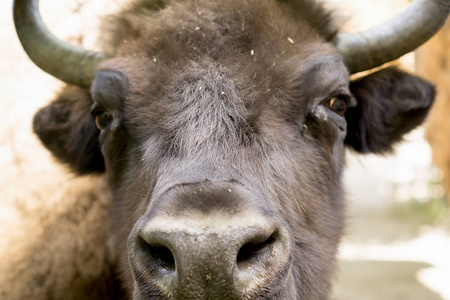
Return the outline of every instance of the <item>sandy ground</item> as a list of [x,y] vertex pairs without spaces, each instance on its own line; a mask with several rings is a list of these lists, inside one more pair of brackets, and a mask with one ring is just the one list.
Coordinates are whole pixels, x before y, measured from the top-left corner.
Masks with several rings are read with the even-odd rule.
[[[399,150],[398,155],[388,159],[351,157],[346,179],[350,202],[349,209],[350,219],[346,237],[341,248],[341,266],[336,281],[334,294],[337,299],[347,300],[392,299],[430,300],[439,299],[450,300],[450,238],[445,226],[431,226],[412,218],[399,218],[389,213],[399,185],[408,183],[406,190],[421,184],[425,185],[435,172],[431,165],[430,152],[419,131],[410,138],[410,143]],[[18,42],[13,29],[11,13],[12,1],[0,1],[0,110],[1,114],[0,139],[0,256],[10,245],[7,232],[23,225],[16,207],[18,202],[22,205],[51,207],[59,202],[55,197],[48,197],[45,193],[52,194],[67,180],[76,180],[54,161],[31,133],[31,122],[34,112],[49,101],[61,86],[60,82],[39,70],[28,60]],[[60,0],[41,0],[42,12],[46,21],[57,35],[73,42],[78,42],[91,49],[95,49],[95,44],[97,15],[116,9],[119,1],[93,0],[78,1]],[[330,5],[363,11],[352,12],[345,8],[344,17],[356,17],[345,26],[350,31],[360,28],[367,28],[395,14],[408,1],[402,0],[390,1],[386,0],[368,1],[330,0]],[[420,174],[428,174],[424,179]]]

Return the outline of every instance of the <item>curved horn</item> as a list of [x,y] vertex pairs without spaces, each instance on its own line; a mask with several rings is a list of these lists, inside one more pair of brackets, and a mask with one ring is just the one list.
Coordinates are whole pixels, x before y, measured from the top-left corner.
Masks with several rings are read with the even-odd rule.
[[395,59],[414,50],[429,39],[442,27],[446,20],[450,10],[450,0],[414,0],[407,8],[392,19],[382,24],[363,32],[352,34],[340,34],[336,37],[335,44],[344,57],[344,62],[351,73],[355,73],[373,68]]
[[89,87],[94,79],[96,65],[105,58],[103,54],[86,50],[72,45],[59,39],[50,32],[43,22],[38,10],[38,4],[39,0],[14,0],[13,14],[15,26],[18,36],[25,51],[29,57],[39,68],[53,76],[67,83],[77,85],[83,87]]

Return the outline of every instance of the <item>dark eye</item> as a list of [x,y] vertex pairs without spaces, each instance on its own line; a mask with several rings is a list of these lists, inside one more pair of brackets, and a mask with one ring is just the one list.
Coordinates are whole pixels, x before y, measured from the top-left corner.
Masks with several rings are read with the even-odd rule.
[[323,105],[336,113],[341,116],[345,116],[344,115],[348,107],[348,101],[347,97],[343,96],[335,96],[330,98],[323,102]]
[[99,130],[102,131],[109,125],[112,119],[111,115],[108,112],[100,110],[98,110],[94,112],[95,120],[96,125]]

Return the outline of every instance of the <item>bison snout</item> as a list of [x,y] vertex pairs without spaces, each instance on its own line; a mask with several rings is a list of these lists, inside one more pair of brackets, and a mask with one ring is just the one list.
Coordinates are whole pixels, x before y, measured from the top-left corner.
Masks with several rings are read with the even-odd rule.
[[191,211],[178,217],[170,216],[157,216],[142,223],[130,243],[130,261],[137,285],[135,293],[137,299],[145,299],[157,293],[162,297],[172,297],[176,299],[257,299],[263,295],[276,297],[282,294],[283,282],[289,271],[290,243],[286,229],[281,223],[254,210],[247,209],[243,211],[226,213],[221,209],[204,214],[200,211]]

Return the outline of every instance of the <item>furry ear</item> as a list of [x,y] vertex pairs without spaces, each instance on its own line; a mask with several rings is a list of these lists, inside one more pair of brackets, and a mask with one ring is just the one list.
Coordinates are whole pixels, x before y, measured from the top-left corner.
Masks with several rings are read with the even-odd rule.
[[98,138],[100,132],[97,128],[90,111],[90,108],[93,102],[90,95],[89,91],[81,88],[71,86],[67,86],[52,103],[41,109],[35,114],[33,122],[33,129],[45,146],[60,162],[68,164],[71,169],[80,175],[96,172],[102,172],[105,170],[104,161],[100,149]]
[[391,151],[394,144],[402,139],[403,135],[422,123],[426,117],[435,97],[435,89],[429,82],[393,67],[389,67],[352,82],[350,88],[358,103],[357,107],[349,108],[346,114],[347,126],[347,134],[345,143],[360,153],[383,153]]

